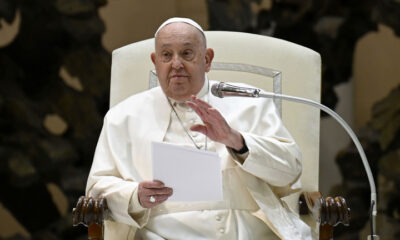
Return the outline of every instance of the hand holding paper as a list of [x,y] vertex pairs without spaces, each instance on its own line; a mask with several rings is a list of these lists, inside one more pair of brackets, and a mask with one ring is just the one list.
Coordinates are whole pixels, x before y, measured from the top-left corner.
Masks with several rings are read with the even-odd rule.
[[143,181],[139,183],[138,190],[138,194],[139,202],[143,208],[150,208],[160,204],[165,201],[172,195],[173,191],[171,188],[165,186],[161,181],[155,180],[153,181]]

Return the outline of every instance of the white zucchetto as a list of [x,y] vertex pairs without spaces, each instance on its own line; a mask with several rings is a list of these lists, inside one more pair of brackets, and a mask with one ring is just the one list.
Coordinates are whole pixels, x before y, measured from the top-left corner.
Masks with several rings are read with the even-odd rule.
[[155,36],[156,37],[158,33],[161,29],[167,25],[172,23],[181,22],[189,24],[195,27],[196,28],[204,35],[204,32],[201,26],[197,23],[191,19],[187,18],[174,17],[167,20],[163,23],[160,26],[155,33],[154,37]]

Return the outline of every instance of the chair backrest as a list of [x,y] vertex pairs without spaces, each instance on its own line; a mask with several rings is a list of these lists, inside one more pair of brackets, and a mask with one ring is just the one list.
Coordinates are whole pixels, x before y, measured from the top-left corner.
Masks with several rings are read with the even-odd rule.
[[[226,82],[244,82],[268,91],[282,92],[284,94],[306,98],[320,102],[321,57],[317,52],[299,45],[286,41],[270,37],[246,33],[217,31],[206,31],[207,46],[213,48],[215,53],[212,69],[208,75],[209,79],[213,79]],[[154,51],[154,39],[149,39],[125,46],[113,51],[112,60],[110,106],[114,105],[131,95],[145,90],[156,84],[148,79],[154,78],[151,72],[154,68],[149,55]],[[319,157],[319,133],[320,113],[318,109],[292,102],[282,102],[282,120],[302,150],[303,160],[303,173],[301,179],[304,191],[318,191]],[[235,71],[217,70],[223,68],[233,68],[232,64],[239,64]],[[293,207],[296,198],[293,197],[291,201]],[[275,104],[280,105],[279,101]]]

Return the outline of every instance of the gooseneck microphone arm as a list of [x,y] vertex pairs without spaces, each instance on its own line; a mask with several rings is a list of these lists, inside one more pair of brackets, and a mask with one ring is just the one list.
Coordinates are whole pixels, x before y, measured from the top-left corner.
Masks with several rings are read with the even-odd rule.
[[361,157],[368,179],[370,187],[371,193],[371,205],[372,215],[371,224],[372,222],[371,236],[369,236],[369,239],[374,239],[379,236],[375,235],[376,229],[377,201],[377,197],[375,184],[373,176],[365,153],[356,135],[345,121],[335,112],[329,108],[315,101],[303,98],[281,94],[266,92],[256,88],[239,87],[221,82],[213,85],[211,91],[213,95],[221,98],[226,97],[238,96],[245,97],[254,97],[273,98],[273,99],[277,98],[313,106],[316,107],[332,116],[336,120],[337,120],[350,136],[354,143]]

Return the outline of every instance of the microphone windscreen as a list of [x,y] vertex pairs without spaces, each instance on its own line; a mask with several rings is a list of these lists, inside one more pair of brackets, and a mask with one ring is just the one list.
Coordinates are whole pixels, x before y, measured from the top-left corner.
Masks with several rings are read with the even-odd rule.
[[219,91],[219,84],[221,83],[217,83],[213,84],[211,88],[211,92],[214,96],[222,98],[222,97]]

